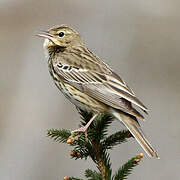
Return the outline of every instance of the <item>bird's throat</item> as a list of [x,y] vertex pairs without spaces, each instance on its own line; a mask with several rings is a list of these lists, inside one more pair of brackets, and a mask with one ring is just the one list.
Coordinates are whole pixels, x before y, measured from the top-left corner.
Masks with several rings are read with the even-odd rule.
[[46,50],[49,55],[50,56],[55,53],[57,53],[64,52],[66,48],[64,47],[63,47],[56,45],[52,42],[47,39],[45,39],[43,46],[45,50],[45,52]]

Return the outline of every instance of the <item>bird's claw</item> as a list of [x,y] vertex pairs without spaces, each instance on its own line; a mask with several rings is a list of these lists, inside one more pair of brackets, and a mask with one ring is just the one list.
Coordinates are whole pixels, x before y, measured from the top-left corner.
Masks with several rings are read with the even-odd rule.
[[[81,127],[81,128],[71,131],[71,135],[75,140],[79,140],[77,139],[81,136],[76,135],[76,133],[81,132],[83,132],[85,135],[86,140],[88,143],[88,139],[87,128],[85,127]],[[74,137],[74,135],[75,135],[75,136]]]

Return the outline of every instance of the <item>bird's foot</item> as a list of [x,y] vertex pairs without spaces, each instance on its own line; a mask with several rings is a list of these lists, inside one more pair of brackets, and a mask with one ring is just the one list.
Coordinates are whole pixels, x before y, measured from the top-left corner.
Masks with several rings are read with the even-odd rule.
[[[88,126],[83,126],[85,127],[82,127],[78,129],[71,131],[71,133],[72,137],[75,133],[82,132],[85,134],[86,141],[88,142],[88,136],[87,132]],[[76,139],[77,136],[73,137]],[[77,140],[79,137],[78,135],[78,137]]]
[[88,142],[88,135],[87,130],[90,125],[97,116],[99,114],[95,114],[84,127],[80,127],[79,129],[71,131],[71,135],[72,135],[77,132],[83,132],[85,134],[86,142]]

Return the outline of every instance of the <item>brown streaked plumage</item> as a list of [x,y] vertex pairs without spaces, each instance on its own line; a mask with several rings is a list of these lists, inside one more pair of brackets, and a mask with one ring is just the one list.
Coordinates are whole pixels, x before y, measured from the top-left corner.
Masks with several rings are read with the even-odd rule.
[[90,121],[84,128],[78,129],[78,131],[86,131],[88,127],[98,113],[102,112],[106,112],[110,113],[124,124],[129,130],[148,155],[151,157],[158,157],[157,153],[152,147],[145,137],[137,119],[144,119],[143,115],[136,110],[132,105],[133,104],[138,106],[142,111],[147,112],[147,108],[143,104],[142,102],[138,100],[134,93],[120,77],[106,64],[102,60],[96,56],[86,47],[79,34],[74,30],[65,25],[54,27],[47,31],[42,31],[38,36],[45,38],[44,47],[49,57],[48,60],[49,69],[50,73],[53,78],[56,85],[67,98],[78,108],[88,111],[94,111],[94,117]]

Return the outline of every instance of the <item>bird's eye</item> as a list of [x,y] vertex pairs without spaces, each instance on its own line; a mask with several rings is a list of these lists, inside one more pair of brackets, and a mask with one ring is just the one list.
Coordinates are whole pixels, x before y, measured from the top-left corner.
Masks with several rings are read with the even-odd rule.
[[59,35],[59,37],[63,37],[64,36],[64,32],[60,32]]

